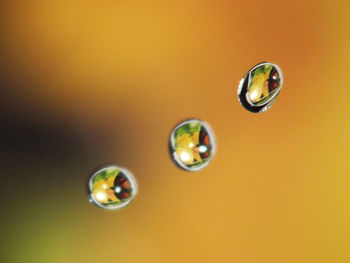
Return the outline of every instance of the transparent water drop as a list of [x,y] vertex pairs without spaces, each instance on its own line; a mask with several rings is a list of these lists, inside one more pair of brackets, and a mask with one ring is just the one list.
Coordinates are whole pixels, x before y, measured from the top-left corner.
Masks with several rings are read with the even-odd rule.
[[282,72],[278,66],[271,63],[265,62],[257,65],[250,70],[244,77],[240,82],[238,88],[238,97],[242,105],[248,110],[252,112],[257,113],[264,112],[270,108],[276,99],[282,87],[283,83],[283,77]]
[[172,159],[177,166],[185,170],[190,171],[197,171],[202,169],[208,165],[212,159],[215,154],[216,146],[214,135],[211,129],[208,124],[200,120],[196,119],[189,119],[177,125],[172,132],[170,136],[169,145],[170,152]]
[[99,170],[92,175],[89,181],[88,185],[89,197],[91,202],[97,206],[104,209],[111,210],[116,210],[126,206],[133,200],[137,192],[137,186],[136,181],[130,172],[126,169],[115,166],[109,166]]

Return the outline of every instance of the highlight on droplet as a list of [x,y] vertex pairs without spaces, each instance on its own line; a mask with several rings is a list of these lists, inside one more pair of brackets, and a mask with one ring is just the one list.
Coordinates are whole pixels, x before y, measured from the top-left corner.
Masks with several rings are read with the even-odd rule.
[[238,88],[238,97],[243,107],[250,111],[255,113],[259,113],[267,111],[272,105],[275,101],[282,87],[283,83],[283,77],[281,69],[277,65],[272,63],[265,62],[257,65],[250,70],[240,82]]
[[97,206],[104,209],[111,210],[116,210],[126,206],[131,203],[137,193],[137,184],[135,179],[131,173],[127,170],[123,168],[116,166],[109,166],[101,169],[94,173],[91,177],[88,184],[89,197],[91,202]]
[[214,134],[208,124],[198,119],[189,119],[178,124],[171,133],[169,141],[169,147],[171,158],[178,167],[188,171],[198,171],[206,167],[211,162],[216,150],[216,146]]

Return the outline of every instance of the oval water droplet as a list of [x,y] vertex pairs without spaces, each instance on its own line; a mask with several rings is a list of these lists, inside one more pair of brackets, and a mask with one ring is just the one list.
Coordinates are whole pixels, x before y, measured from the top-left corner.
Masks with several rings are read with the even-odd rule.
[[267,110],[271,107],[280,91],[282,87],[283,83],[283,78],[282,73],[280,69],[277,65],[270,63],[265,62],[257,65],[250,70],[240,82],[238,89],[238,97],[242,105],[248,110],[252,112],[258,113],[263,112]]
[[109,166],[95,172],[91,177],[88,184],[89,196],[91,202],[97,206],[104,209],[111,210],[116,210],[126,206],[133,200],[137,192],[137,186],[136,181],[132,175],[128,170],[115,166]]
[[215,154],[216,147],[214,135],[211,129],[208,124],[200,120],[196,119],[189,119],[177,125],[172,132],[170,138],[169,143],[170,153],[173,160],[176,165],[181,168],[188,171],[197,171],[202,169],[208,165],[212,159]]

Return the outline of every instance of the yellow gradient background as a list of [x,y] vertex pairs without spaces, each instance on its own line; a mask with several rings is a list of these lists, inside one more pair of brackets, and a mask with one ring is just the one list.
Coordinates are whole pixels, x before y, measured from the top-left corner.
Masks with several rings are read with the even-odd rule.
[[[67,138],[73,134],[73,142],[60,144],[61,153],[54,155],[55,147],[42,146],[45,152],[37,156],[35,144],[24,156],[15,151],[7,155],[2,194],[3,206],[1,244],[3,262],[33,263],[108,262],[176,263],[180,262],[299,263],[350,263],[350,110],[349,99],[350,39],[350,1],[293,1],[261,0],[249,1],[88,1],[49,0],[45,1],[19,0],[0,2],[1,28],[2,109],[13,119],[24,120],[32,127],[54,126],[53,130],[65,129]],[[191,173],[180,170],[170,161],[167,140],[177,122],[195,116],[209,123],[216,135],[217,153],[211,164],[200,172]],[[131,206],[115,212],[101,210],[90,204],[85,191],[88,178],[92,171],[104,164],[117,164],[130,170],[138,180],[139,194]],[[284,86],[273,107],[265,113],[255,114],[246,111],[237,100],[237,84],[251,67],[265,60],[279,65],[284,75]],[[79,146],[68,158],[65,149],[75,143]]]

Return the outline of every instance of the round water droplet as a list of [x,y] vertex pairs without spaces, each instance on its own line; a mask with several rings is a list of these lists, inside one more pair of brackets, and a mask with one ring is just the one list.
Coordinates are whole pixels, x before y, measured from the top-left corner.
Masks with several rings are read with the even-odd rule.
[[202,121],[197,119],[189,119],[177,125],[171,134],[169,142],[170,153],[172,158],[176,165],[185,170],[190,171],[197,171],[202,169],[208,165],[213,157],[215,153],[216,147],[214,135],[209,126],[209,125]]
[[242,105],[248,110],[252,112],[258,113],[263,112],[269,109],[272,105],[276,99],[282,87],[283,82],[283,78],[282,73],[280,69],[277,65],[270,63],[261,63],[251,69],[240,82],[238,89],[238,97]]
[[126,206],[133,200],[137,192],[137,185],[135,180],[131,173],[125,169],[115,166],[109,166],[99,170],[91,176],[89,181],[88,186],[90,201],[99,207],[110,210],[116,210]]

